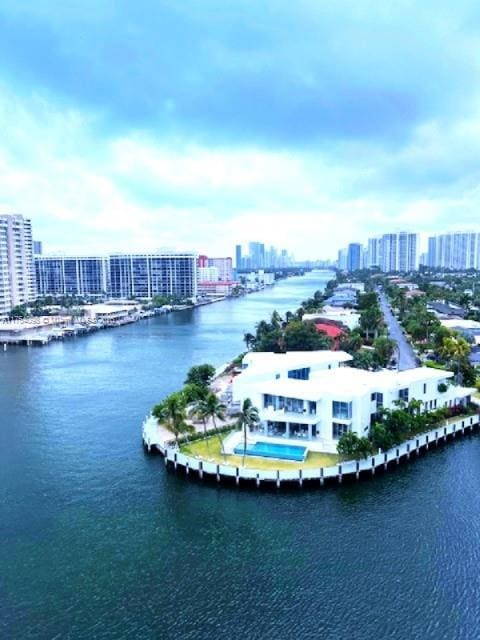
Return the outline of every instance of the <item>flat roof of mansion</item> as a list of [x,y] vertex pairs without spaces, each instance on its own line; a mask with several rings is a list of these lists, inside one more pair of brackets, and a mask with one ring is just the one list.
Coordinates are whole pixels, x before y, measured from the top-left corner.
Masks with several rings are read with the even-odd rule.
[[249,352],[244,357],[244,361],[250,362],[249,366],[255,369],[266,366],[275,366],[287,367],[314,364],[322,364],[348,362],[352,360],[352,356],[343,351],[319,350],[317,351],[290,351],[286,353],[262,352]]
[[318,399],[324,394],[334,394],[340,398],[344,396],[348,397],[365,395],[370,392],[403,388],[414,382],[423,381],[427,382],[432,380],[436,381],[453,377],[452,372],[421,367],[400,372],[387,370],[376,372],[372,372],[346,367],[314,373],[309,380],[285,379],[266,381],[259,386],[259,391],[266,394],[290,397],[312,401]]

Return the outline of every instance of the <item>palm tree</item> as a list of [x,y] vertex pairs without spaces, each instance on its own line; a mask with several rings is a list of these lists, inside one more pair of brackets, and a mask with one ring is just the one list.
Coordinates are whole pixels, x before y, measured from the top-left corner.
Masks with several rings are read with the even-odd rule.
[[160,403],[153,408],[152,415],[169,431],[175,436],[175,441],[178,448],[179,445],[179,436],[193,432],[193,426],[187,422],[185,398],[181,392],[177,392],[171,394]]
[[247,440],[247,428],[249,429],[258,424],[260,421],[258,410],[252,403],[251,398],[246,398],[243,402],[241,411],[236,424],[238,428],[243,430],[244,443],[243,454],[243,466],[245,465],[245,461]]
[[383,317],[381,312],[378,306],[370,307],[362,311],[360,319],[360,327],[364,330],[366,337],[367,342],[370,336],[370,332],[374,332],[374,338],[377,338],[378,334],[378,331],[382,324]]
[[465,339],[456,334],[452,334],[451,336],[444,338],[440,352],[441,356],[443,357],[452,364],[455,371],[455,382],[460,385],[462,381],[461,368],[462,361],[465,361],[470,353],[471,347]]
[[220,443],[221,453],[224,454],[223,441],[217,429],[216,420],[224,421],[226,416],[226,405],[220,401],[216,394],[212,392],[209,392],[205,399],[205,420],[211,419],[216,433]]
[[256,335],[257,339],[263,334],[264,334],[268,333],[271,329],[270,325],[266,322],[266,321],[262,320],[256,325]]
[[275,310],[274,310],[271,317],[271,325],[274,329],[278,329],[281,327],[282,323],[282,318],[279,313]]
[[252,333],[248,332],[244,334],[244,341],[248,351],[250,351],[253,346],[254,346],[255,342],[255,337]]
[[205,439],[206,439],[207,451],[209,450],[209,445],[207,435],[207,422],[209,415],[209,406],[207,402],[207,396],[197,398],[192,404],[190,408],[189,415],[202,421]]

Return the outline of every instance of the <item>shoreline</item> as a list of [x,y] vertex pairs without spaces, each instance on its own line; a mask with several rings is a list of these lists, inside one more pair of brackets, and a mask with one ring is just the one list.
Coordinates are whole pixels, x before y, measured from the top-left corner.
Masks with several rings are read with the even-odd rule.
[[[152,310],[138,313],[136,317],[127,318],[113,323],[91,322],[72,322],[53,331],[42,330],[41,324],[36,327],[37,333],[30,335],[23,335],[2,337],[0,332],[0,344],[4,352],[10,347],[49,346],[51,342],[80,337],[106,329],[112,329],[136,323],[153,317],[191,310],[232,299],[241,299],[250,294],[264,291],[267,287],[249,291],[241,295],[231,296],[220,296],[210,300],[203,300],[192,305],[175,305],[174,307],[156,312]],[[33,320],[42,316],[33,316],[22,321],[28,324],[28,320]],[[268,287],[275,286],[276,282]],[[35,326],[32,322],[32,331]],[[6,323],[15,321],[4,321]],[[56,316],[48,316],[54,318]]]
[[255,486],[259,488],[290,486],[311,486],[322,487],[342,484],[343,481],[357,481],[375,476],[377,472],[391,471],[401,463],[405,463],[434,447],[453,441],[457,435],[473,434],[474,430],[480,428],[480,415],[477,413],[470,416],[465,416],[446,424],[440,425],[430,431],[412,438],[389,450],[360,460],[343,461],[333,466],[316,468],[300,467],[292,470],[278,469],[267,470],[217,463],[184,454],[168,441],[159,437],[159,426],[152,416],[147,417],[142,426],[142,440],[145,450],[149,453],[159,453],[164,457],[166,470],[181,471],[186,478],[210,479],[227,486]]

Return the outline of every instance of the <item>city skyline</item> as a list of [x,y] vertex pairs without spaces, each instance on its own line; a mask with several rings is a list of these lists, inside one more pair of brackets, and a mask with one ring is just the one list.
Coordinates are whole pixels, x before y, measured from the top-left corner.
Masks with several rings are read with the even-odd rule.
[[[414,226],[409,230],[399,226],[395,229],[387,228],[384,233],[362,234],[356,238],[344,235],[339,245],[331,245],[328,255],[317,255],[297,258],[288,247],[280,248],[268,242],[264,242],[258,239],[252,241],[250,236],[245,242],[237,242],[234,238],[226,243],[226,251],[217,253],[233,258],[234,264],[237,254],[237,247],[242,246],[242,256],[247,258],[252,245],[260,245],[264,247],[266,254],[273,250],[286,255],[288,259],[288,264],[307,262],[324,261],[338,262],[338,255],[351,244],[359,244],[366,249],[371,241],[386,235],[392,234],[396,235],[404,233],[417,235],[417,250],[418,257],[428,253],[429,244],[432,237],[450,235],[480,234],[480,224],[472,224],[461,229],[454,225],[451,230],[431,232],[423,231]],[[30,221],[33,228],[32,232],[34,251],[36,246],[40,248],[40,254],[53,257],[63,257],[78,256],[86,258],[93,255],[104,256],[123,253],[194,253],[201,255],[205,253],[205,248],[197,244],[187,248],[178,243],[174,245],[165,245],[148,243],[133,250],[119,248],[96,250],[92,248],[95,244],[87,240],[85,245],[76,244],[77,250],[69,249],[69,242],[52,249],[53,245],[49,238],[40,237],[36,230],[35,219],[19,212],[9,212],[0,208],[0,216],[22,217]],[[275,266],[273,263],[262,266]],[[257,268],[263,265],[253,265]]]
[[255,5],[229,8],[212,1],[199,7],[167,2],[158,7],[142,0],[129,8],[119,3],[83,3],[75,8],[47,0],[27,8],[12,2],[0,8],[0,20],[8,37],[1,38],[0,117],[3,133],[0,154],[0,212],[19,213],[34,220],[39,239],[48,239],[48,251],[78,252],[85,245],[92,252],[152,250],[162,245],[188,251],[205,245],[219,256],[255,236],[259,241],[285,247],[299,259],[334,258],[346,235],[359,240],[398,229],[414,231],[420,221],[425,235],[471,227],[477,217],[478,103],[476,93],[478,35],[468,27],[476,10],[474,3],[424,3],[421,8],[401,4],[376,13],[365,3],[332,8],[303,0],[300,5],[276,8],[275,13]]

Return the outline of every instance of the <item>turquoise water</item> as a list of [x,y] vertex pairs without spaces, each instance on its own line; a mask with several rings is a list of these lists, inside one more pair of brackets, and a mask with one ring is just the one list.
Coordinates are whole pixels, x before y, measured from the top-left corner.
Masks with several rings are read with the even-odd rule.
[[232,489],[193,481],[166,471],[161,457],[145,455],[141,443],[141,423],[152,404],[180,385],[190,364],[208,361],[221,365],[243,348],[242,334],[275,308],[292,310],[321,284],[318,273],[302,279],[292,279],[262,293],[55,344],[47,348],[19,348],[0,353],[0,639],[106,639],[129,638],[205,640],[235,637],[249,639],[309,639],[477,639],[480,635],[480,437],[469,436],[372,481],[326,490],[298,490],[282,493]]
[[264,442],[257,442],[246,446],[245,451],[243,446],[238,446],[234,449],[234,453],[241,455],[245,452],[246,455],[296,461],[303,461],[307,451],[306,447],[291,445],[280,444]]

